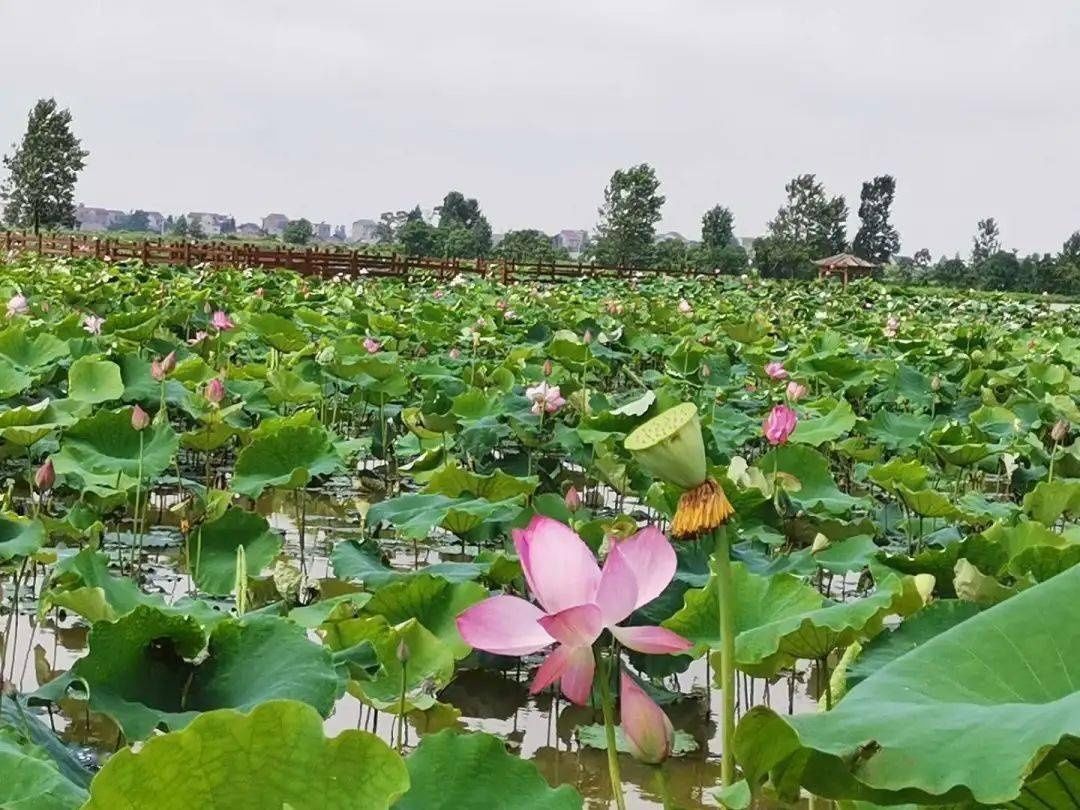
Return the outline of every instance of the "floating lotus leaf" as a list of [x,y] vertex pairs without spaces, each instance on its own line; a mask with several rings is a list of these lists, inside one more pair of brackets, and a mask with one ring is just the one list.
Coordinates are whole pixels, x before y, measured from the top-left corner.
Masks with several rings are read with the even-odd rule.
[[445,465],[434,472],[428,479],[423,492],[443,495],[453,498],[469,495],[491,501],[499,501],[508,499],[518,495],[531,495],[538,485],[538,479],[534,477],[515,477],[500,470],[488,475],[482,475],[463,469],[459,462],[454,461]]
[[68,375],[68,394],[71,399],[89,404],[97,404],[121,398],[125,392],[120,367],[111,361],[82,356],[71,365]]
[[270,345],[282,352],[296,352],[310,345],[312,341],[310,337],[290,320],[272,313],[246,313],[243,319],[243,326]]
[[363,583],[365,587],[376,589],[392,582],[410,579],[421,574],[440,577],[450,582],[461,582],[474,580],[486,573],[489,567],[489,563],[442,562],[407,571],[390,568],[386,563],[377,543],[372,541],[360,542],[350,540],[338,544],[332,552],[331,561],[335,575],[340,578]]
[[44,526],[39,520],[27,519],[11,513],[0,513],[0,562],[16,558],[26,558],[33,554],[44,545],[46,538]]
[[245,554],[246,574],[251,577],[258,576],[280,551],[282,544],[281,534],[272,530],[264,517],[238,508],[229,508],[221,517],[199,526],[188,539],[189,567],[200,590],[213,595],[226,595],[232,592],[236,579],[237,549],[242,546]]
[[341,468],[341,461],[326,430],[320,427],[281,425],[275,429],[257,436],[238,454],[230,487],[235,491],[256,499],[266,488],[296,489],[304,487],[315,477],[331,474]]
[[845,400],[841,400],[824,415],[800,419],[795,430],[790,437],[791,442],[797,444],[804,444],[816,447],[827,442],[836,440],[854,428],[857,420],[850,404]]
[[6,360],[17,369],[32,373],[40,372],[70,354],[67,343],[47,333],[42,333],[31,336],[21,327],[11,327],[0,332],[0,357]]
[[795,504],[807,511],[835,515],[843,515],[865,502],[841,491],[830,473],[827,459],[819,452],[811,447],[787,444],[777,447],[760,458],[754,466],[766,474],[771,474],[773,470],[793,476],[800,486],[793,492],[789,490],[788,495]]
[[912,447],[920,443],[930,432],[933,422],[928,415],[898,412],[881,409],[876,412],[862,430],[872,439],[892,449],[902,449]]
[[370,526],[384,521],[394,526],[400,537],[424,540],[438,526],[460,536],[486,523],[513,521],[521,511],[523,501],[519,495],[499,502],[465,496],[454,498],[439,494],[413,493],[399,496],[376,504],[368,512],[367,521]]
[[113,755],[92,782],[90,800],[83,810],[187,810],[194,807],[210,810],[233,810],[237,808],[301,808],[317,806],[326,810],[386,810],[409,788],[409,776],[403,761],[387,744],[370,732],[349,729],[332,738],[325,738],[320,715],[309,706],[295,701],[275,700],[258,705],[248,714],[226,709],[209,712],[195,719],[187,728],[149,740],[136,752],[128,747]]

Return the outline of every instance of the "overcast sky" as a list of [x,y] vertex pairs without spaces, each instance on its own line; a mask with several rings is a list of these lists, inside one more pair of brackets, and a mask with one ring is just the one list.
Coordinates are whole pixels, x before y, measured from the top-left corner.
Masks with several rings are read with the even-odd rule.
[[661,228],[698,237],[702,211],[718,202],[733,208],[738,235],[758,236],[783,200],[783,183],[799,172],[816,172],[829,191],[847,196],[854,223],[861,180],[883,172],[897,176],[895,219],[905,251],[968,252],[977,218],[996,216],[1007,248],[1055,252],[1080,221],[1080,7],[1076,0],[903,0],[529,0],[381,0],[213,0],[150,3],[134,0],[0,0],[0,143],[5,148],[22,134],[28,109],[38,97],[54,96],[73,112],[77,133],[91,153],[76,199],[107,208],[229,212],[242,222],[274,211],[338,224],[413,205],[434,206],[451,187],[478,198],[495,230],[593,228],[604,185],[614,169],[642,162],[656,166],[667,199]]

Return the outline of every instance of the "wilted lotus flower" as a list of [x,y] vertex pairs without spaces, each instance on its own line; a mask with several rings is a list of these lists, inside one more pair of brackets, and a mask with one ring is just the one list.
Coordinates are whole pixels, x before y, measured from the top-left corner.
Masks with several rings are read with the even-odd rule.
[[90,314],[83,319],[83,327],[86,332],[92,335],[100,335],[103,324],[105,319],[94,314]]
[[225,331],[233,329],[235,325],[228,315],[228,314],[221,310],[217,310],[212,314],[211,323],[214,328],[220,331]]
[[782,362],[774,361],[765,365],[764,370],[767,376],[775,380],[781,380],[787,378],[789,375]]
[[558,386],[551,386],[544,381],[526,389],[525,395],[533,404],[531,410],[536,415],[543,413],[556,413],[567,401],[562,397]]
[[796,402],[803,398],[807,393],[807,387],[793,380],[788,383],[786,390],[786,394],[789,400],[793,402]]
[[574,513],[580,509],[582,505],[582,499],[577,489],[572,484],[567,491],[564,499],[567,509],[572,513]]
[[449,355],[450,359],[455,360],[459,360],[461,356],[461,352],[456,346],[449,351]]
[[693,313],[693,308],[689,302],[685,298],[681,298],[678,303],[677,308],[680,313],[685,315],[689,315]]
[[621,698],[620,709],[621,725],[632,756],[643,763],[656,765],[662,763],[671,755],[674,744],[674,729],[670,720],[664,712],[624,670],[621,674],[620,688]]
[[28,299],[20,293],[19,293],[10,298],[7,304],[7,314],[9,318],[17,315],[26,315],[29,311]]
[[650,654],[672,654],[685,652],[693,646],[678,634],[659,626],[619,626],[633,611],[655,599],[669,583],[676,570],[676,553],[663,534],[651,526],[613,547],[601,571],[591,550],[568,526],[538,514],[525,529],[512,532],[527,584],[540,607],[517,596],[502,595],[489,598],[465,610],[455,621],[463,640],[474,648],[501,655],[523,656],[557,643],[535,675],[530,690],[534,695],[559,679],[563,694],[574,703],[585,705],[592,689],[595,664],[592,645],[605,629],[628,649]]
[[223,401],[226,392],[223,384],[220,378],[215,377],[206,385],[205,396],[210,403],[216,405]]
[[194,337],[188,340],[188,345],[197,345],[202,342],[206,340],[209,336],[207,332],[199,330],[201,331],[197,331]]
[[133,429],[140,432],[150,426],[151,422],[149,414],[142,409],[140,405],[136,404],[133,409],[131,416],[131,425]]
[[379,341],[369,337],[364,338],[363,345],[366,351],[370,354],[374,354],[380,351],[383,345]]
[[1069,429],[1069,423],[1063,419],[1059,419],[1054,425],[1051,430],[1051,438],[1057,443],[1062,443],[1067,437]]
[[455,287],[463,285],[467,283],[467,280],[463,274],[458,274],[451,280],[450,285]]
[[770,444],[774,446],[786,443],[788,439],[795,429],[798,421],[796,411],[785,405],[776,405],[764,420],[763,427],[763,433]]
[[55,482],[55,471],[51,459],[47,459],[37,470],[34,477],[34,483],[35,489],[39,492],[45,492],[51,490]]
[[552,360],[549,358],[545,360],[545,361],[542,367],[542,372],[545,377],[549,377],[553,371],[553,365]]

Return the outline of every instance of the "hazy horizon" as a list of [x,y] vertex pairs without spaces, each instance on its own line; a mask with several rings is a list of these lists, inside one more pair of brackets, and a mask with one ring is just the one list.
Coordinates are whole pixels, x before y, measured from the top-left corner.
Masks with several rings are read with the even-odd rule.
[[13,80],[0,97],[0,151],[21,137],[29,109],[37,98],[51,96],[73,112],[75,131],[91,154],[76,190],[76,200],[95,206],[177,212],[215,211],[253,222],[272,211],[338,225],[413,206],[434,207],[449,188],[478,199],[494,230],[594,228],[604,186],[614,170],[645,161],[655,166],[667,199],[659,229],[698,238],[701,213],[718,202],[733,209],[738,236],[759,236],[784,200],[784,182],[810,171],[850,205],[849,239],[855,235],[860,182],[886,172],[898,179],[893,217],[906,255],[926,246],[936,255],[969,252],[978,218],[997,217],[1006,248],[1053,253],[1080,224],[1077,76],[1074,47],[1080,33],[1080,9],[1065,0],[1049,0],[1034,7],[998,2],[871,4],[842,0],[825,8],[792,0],[641,2],[416,2],[405,7],[343,2],[190,2],[157,8],[125,0],[0,5],[0,28],[17,33],[0,50],[0,70]]

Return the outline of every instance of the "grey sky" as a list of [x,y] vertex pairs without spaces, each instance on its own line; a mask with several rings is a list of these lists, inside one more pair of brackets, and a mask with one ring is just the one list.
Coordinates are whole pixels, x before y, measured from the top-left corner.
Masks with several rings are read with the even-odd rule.
[[594,227],[604,184],[614,169],[647,160],[657,168],[667,200],[662,227],[697,237],[702,211],[719,201],[733,208],[739,235],[759,235],[782,201],[784,182],[797,172],[816,171],[830,192],[846,194],[854,220],[860,182],[875,173],[892,172],[899,183],[894,215],[906,251],[968,252],[978,217],[997,216],[1008,248],[1055,251],[1080,222],[1080,9],[1075,0],[996,2],[992,0],[617,0],[415,0],[411,2],[232,0],[151,3],[129,0],[0,0],[0,76],[0,142],[5,148],[20,135],[34,99],[52,94],[71,111],[91,158],[77,189],[78,200],[107,207],[221,211],[252,221],[273,210],[338,224],[415,204],[434,206],[451,187],[478,198],[494,229]]

